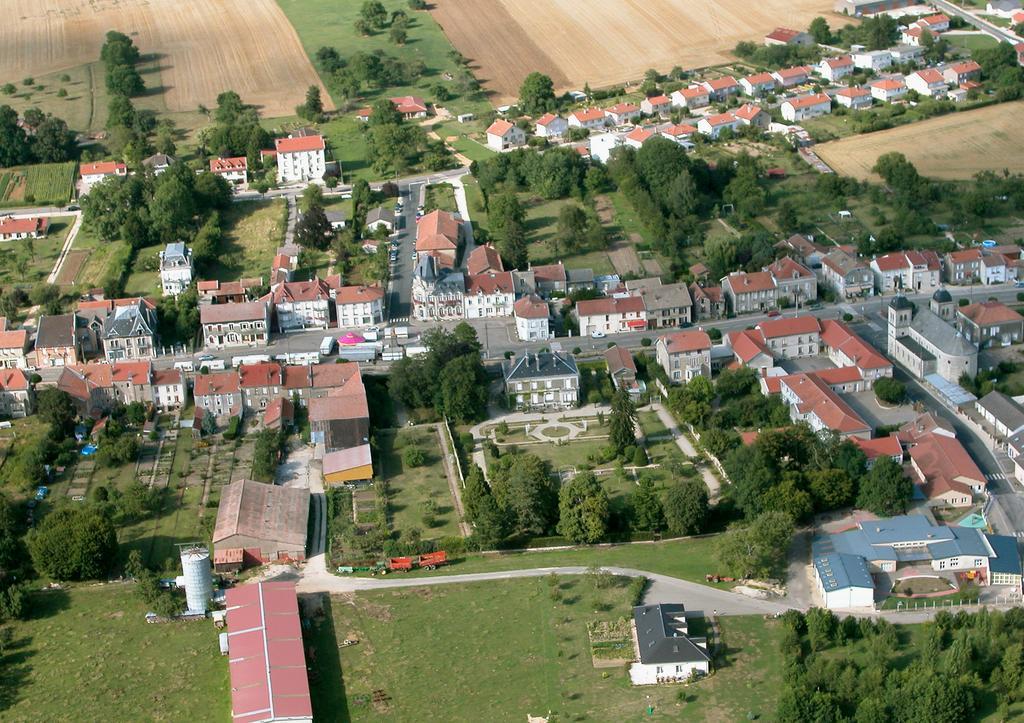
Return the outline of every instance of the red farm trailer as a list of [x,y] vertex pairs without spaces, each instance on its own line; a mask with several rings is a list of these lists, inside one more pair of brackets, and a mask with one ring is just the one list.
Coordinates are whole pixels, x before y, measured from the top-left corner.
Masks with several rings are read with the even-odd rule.
[[432,570],[447,563],[446,551],[438,551],[414,557],[397,557],[388,559],[386,565],[386,570],[391,571],[402,572],[409,571],[415,568]]

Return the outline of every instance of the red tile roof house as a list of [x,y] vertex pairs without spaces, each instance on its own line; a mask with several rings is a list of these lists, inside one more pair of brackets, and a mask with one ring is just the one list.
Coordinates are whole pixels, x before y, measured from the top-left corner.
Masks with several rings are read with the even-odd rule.
[[870,82],[869,86],[872,97],[884,102],[891,102],[903,97],[907,91],[907,87],[902,78],[889,78]]
[[514,303],[513,308],[518,338],[524,341],[542,341],[552,338],[549,321],[550,312],[547,303],[532,294],[521,298]]
[[604,110],[604,113],[614,126],[625,125],[634,122],[640,118],[642,113],[640,107],[628,102],[620,102]]
[[638,150],[648,141],[655,136],[655,131],[638,126],[624,136],[623,140],[625,145],[632,147]]
[[464,297],[465,319],[506,317],[512,315],[515,298],[515,284],[511,272],[502,271],[496,272],[490,271],[485,273],[465,276],[466,286]]
[[607,124],[609,120],[604,111],[598,108],[591,108],[571,112],[568,119],[568,126],[589,129],[595,129],[604,128]]
[[852,57],[847,55],[837,57],[822,59],[818,66],[818,71],[823,77],[831,82],[835,82],[842,78],[852,74],[855,69]]
[[248,410],[263,411],[267,408],[271,401],[284,395],[284,376],[281,365],[276,362],[264,362],[253,364],[245,364],[238,367],[239,388],[241,392],[243,407]]
[[269,305],[262,301],[237,304],[200,305],[200,318],[205,348],[216,348],[265,346],[269,339],[270,318]]
[[944,14],[934,14],[920,19],[915,24],[921,27],[925,27],[937,33],[945,32],[950,29],[950,18]]
[[1019,343],[1024,339],[1024,316],[999,301],[986,301],[957,308],[957,328],[973,343],[981,348],[1003,346]]
[[894,252],[873,258],[870,264],[875,280],[875,288],[885,291],[901,288],[905,290],[919,290],[938,287],[941,263],[937,253],[933,251],[908,251],[904,252]]
[[903,464],[903,448],[897,435],[893,433],[887,436],[871,439],[863,439],[859,437],[850,437],[851,441],[864,453],[867,459],[866,465],[869,470],[878,458],[886,456],[898,464]]
[[476,246],[468,256],[466,262],[467,273],[471,275],[479,274],[491,271],[499,272],[504,270],[503,263],[497,250],[489,242],[487,244]]
[[487,146],[498,153],[526,145],[526,133],[515,124],[503,119],[497,119],[486,129]]
[[235,186],[244,186],[248,182],[247,167],[247,159],[244,155],[240,157],[232,157],[211,159],[209,163],[210,172],[223,178]]
[[804,304],[813,301],[817,298],[817,278],[811,270],[786,255],[761,270],[771,273],[776,283],[776,299],[781,302],[785,300],[789,304]]
[[790,415],[793,422],[805,421],[815,432],[832,431],[842,438],[857,437],[870,440],[872,429],[825,381],[813,374],[798,373],[781,378],[780,391],[783,401],[790,405]]
[[661,94],[644,98],[641,102],[640,107],[642,112],[648,116],[663,115],[667,115],[671,112],[672,106],[672,100],[667,96]]
[[178,369],[153,369],[151,376],[151,380],[153,392],[153,402],[158,409],[169,410],[182,407],[185,403],[188,389],[183,372]]
[[851,367],[857,369],[864,379],[871,382],[881,377],[891,377],[893,373],[893,364],[874,348],[851,330],[844,322],[833,320],[821,320],[820,348],[837,367]]
[[235,416],[241,414],[243,407],[243,402],[238,371],[232,370],[226,371],[197,375],[194,384],[193,394],[196,407],[202,408],[218,417],[228,415]]
[[0,241],[6,241],[30,238],[36,239],[46,237],[49,226],[49,219],[40,217],[18,218],[7,216],[0,219]]
[[277,329],[282,332],[313,328],[326,329],[331,326],[333,299],[334,293],[325,281],[318,278],[307,281],[299,281],[274,284],[269,294],[259,301],[271,304]]
[[781,104],[781,114],[784,119],[791,122],[797,122],[831,113],[831,99],[827,94],[819,93],[810,95],[787,99]]
[[728,129],[734,132],[743,126],[743,122],[732,113],[727,112],[722,114],[715,114],[703,117],[698,122],[698,129],[701,134],[708,136],[714,139],[718,137],[724,130]]
[[951,64],[943,70],[943,78],[949,84],[955,86],[960,86],[968,81],[979,80],[981,73],[981,67],[975,60],[968,60]]
[[743,89],[744,94],[751,96],[760,96],[774,92],[776,85],[776,79],[770,72],[761,72],[741,78],[739,82]]
[[708,92],[709,98],[719,101],[725,100],[728,96],[737,94],[743,89],[733,76],[724,76],[724,77],[702,82],[701,86]]
[[908,27],[901,32],[901,43],[905,45],[914,46],[923,46],[925,42],[922,38],[926,35],[936,39],[937,34],[929,29],[921,27],[915,24]]
[[757,105],[752,103],[747,103],[734,110],[733,114],[745,125],[753,126],[758,128],[765,129],[769,127],[771,120],[770,114]]
[[708,106],[710,101],[710,97],[708,92],[703,86],[694,86],[674,91],[670,96],[673,107],[690,109],[701,108]]
[[34,392],[25,373],[21,369],[13,368],[0,369],[0,416],[11,418],[22,418],[32,413],[34,409]]
[[719,319],[726,315],[726,306],[721,286],[702,286],[694,282],[688,286],[692,300],[692,315],[695,320]]
[[810,46],[815,44],[812,36],[805,32],[782,27],[778,27],[771,32],[764,36],[764,45],[789,45]]
[[232,723],[256,723],[264,721],[289,721],[310,723],[313,719],[312,707],[308,684],[301,625],[294,582],[261,582],[229,589],[226,595]]
[[111,162],[104,162],[84,163],[79,166],[81,180],[84,184],[89,185],[99,182],[110,176],[126,177],[128,174],[127,166],[123,163],[110,161]]
[[726,344],[733,352],[737,365],[753,368],[763,377],[774,368],[774,356],[765,343],[760,333],[754,330],[743,330],[726,334]]
[[417,224],[416,233],[416,251],[421,254],[425,253],[434,256],[444,266],[453,267],[455,261],[457,250],[462,238],[462,222],[454,214],[441,210],[435,210],[422,217]]
[[637,369],[631,353],[627,348],[613,345],[604,352],[607,371],[616,388],[624,390],[632,396],[637,396],[642,393],[642,389],[637,380]]
[[685,145],[689,144],[693,134],[698,132],[697,127],[687,124],[675,124],[664,128],[660,131],[660,135],[681,145]]
[[619,298],[611,297],[577,302],[575,311],[579,324],[579,336],[588,336],[595,332],[611,334],[633,330],[642,330],[647,328],[647,314],[643,297],[628,296]]
[[974,497],[983,493],[986,488],[986,478],[958,440],[934,434],[926,434],[919,438],[909,449],[911,464],[915,476],[931,506],[942,507],[967,507],[973,504]]
[[840,89],[835,95],[836,102],[840,105],[853,110],[861,110],[870,108],[874,102],[870,90],[857,86]]
[[326,172],[326,147],[323,137],[319,135],[293,135],[286,138],[275,139],[275,152],[279,183],[291,183],[317,181],[322,180]]
[[941,72],[934,68],[926,68],[910,74],[904,79],[908,89],[918,92],[922,96],[935,98],[943,95],[948,91],[948,86]]
[[536,289],[541,296],[547,296],[553,293],[558,294],[567,294],[567,274],[563,263],[559,263],[534,266],[528,268],[533,272]]
[[657,361],[671,381],[685,383],[699,375],[711,379],[711,340],[706,332],[698,330],[687,330],[661,336],[657,339],[655,347]]
[[24,329],[8,329],[6,317],[0,317],[0,368],[28,368],[29,332]]
[[242,279],[238,281],[223,282],[216,280],[201,280],[197,282],[197,287],[200,303],[211,303],[215,304],[230,303],[243,303],[250,300],[248,291],[261,285],[263,279]]
[[363,328],[383,322],[384,289],[376,286],[343,286],[334,288],[334,301],[337,317],[338,328],[346,329]]
[[766,311],[777,307],[777,283],[770,273],[765,271],[749,273],[743,272],[735,272],[721,280],[721,284],[725,298],[731,311],[736,314]]
[[568,122],[560,116],[552,113],[547,113],[537,119],[535,129],[535,135],[539,137],[550,138],[560,138],[568,131]]
[[784,68],[773,72],[772,76],[782,88],[788,88],[808,82],[811,68],[804,66],[794,66],[796,67]]
[[816,356],[820,351],[820,323],[816,317],[806,315],[787,318],[769,319],[758,324],[754,330],[760,334],[765,345],[776,359],[781,358],[789,359]]

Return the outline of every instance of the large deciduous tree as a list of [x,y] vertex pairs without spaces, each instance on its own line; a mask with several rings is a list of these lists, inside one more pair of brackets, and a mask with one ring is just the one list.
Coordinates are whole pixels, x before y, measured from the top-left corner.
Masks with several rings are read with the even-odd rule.
[[117,559],[117,543],[116,532],[110,518],[95,507],[65,507],[54,511],[45,517],[39,527],[31,533],[28,539],[29,549],[36,569],[42,574],[56,580],[81,580],[103,578],[111,571]]
[[553,83],[550,77],[539,72],[534,71],[527,75],[521,85],[519,95],[519,105],[521,110],[528,115],[537,116],[554,109],[556,105]]
[[666,492],[663,506],[665,519],[668,531],[673,535],[690,535],[699,533],[702,529],[707,517],[709,509],[709,499],[707,487],[701,479],[686,479],[671,485]]
[[609,513],[609,501],[607,493],[592,472],[582,472],[562,486],[559,492],[559,521],[557,527],[558,533],[575,543],[594,543],[600,541],[607,532]]
[[888,457],[883,456],[876,459],[871,469],[861,480],[859,493],[857,499],[857,506],[880,516],[891,516],[905,512],[913,491],[913,484],[897,463]]

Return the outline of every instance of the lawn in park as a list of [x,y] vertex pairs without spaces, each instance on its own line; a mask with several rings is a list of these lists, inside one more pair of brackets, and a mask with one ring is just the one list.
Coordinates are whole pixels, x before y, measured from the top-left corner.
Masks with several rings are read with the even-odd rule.
[[6,623],[11,636],[1,656],[0,697],[3,720],[22,721],[150,721],[229,720],[230,716],[230,688],[227,659],[219,654],[217,631],[208,619],[186,623],[147,624],[144,617],[147,610],[130,585],[114,583],[76,587],[69,589],[34,593],[28,603],[32,616],[29,620]]
[[[384,715],[396,720],[523,720],[526,715],[557,715],[558,720],[706,720],[713,710],[715,720],[742,720],[752,711],[764,719],[773,711],[781,677],[778,649],[780,624],[757,616],[723,619],[724,664],[714,675],[696,685],[633,687],[624,667],[593,668],[587,631],[588,622],[613,620],[632,615],[626,581],[613,577],[611,586],[600,588],[587,576],[559,576],[356,593],[352,599],[332,598],[325,606],[325,617],[316,619],[308,637],[317,651],[317,682],[310,686],[317,720],[375,720]],[[360,644],[337,648],[343,638],[358,638]],[[373,691],[382,691],[386,701],[373,703]],[[395,664],[402,659],[416,664]]]
[[[380,432],[377,436],[379,448],[377,454],[380,464],[380,477],[387,482],[389,493],[389,520],[391,528],[403,533],[418,527],[424,539],[432,539],[459,534],[459,520],[453,504],[438,439],[436,428],[431,425]],[[416,446],[424,453],[425,463],[415,468],[404,463],[403,450]],[[433,500],[434,514],[426,514],[427,500]]]

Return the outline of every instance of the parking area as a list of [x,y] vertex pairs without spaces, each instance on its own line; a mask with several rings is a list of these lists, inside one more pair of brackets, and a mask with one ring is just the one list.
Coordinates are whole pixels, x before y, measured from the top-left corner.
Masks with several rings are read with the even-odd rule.
[[895,407],[883,406],[878,403],[874,390],[865,391],[842,395],[844,400],[867,422],[874,428],[895,425],[901,425],[917,417],[919,413],[912,404],[906,404]]
[[786,372],[791,374],[795,373],[819,371],[825,369],[835,368],[835,365],[825,356],[820,355],[794,359],[783,359],[778,363]]

